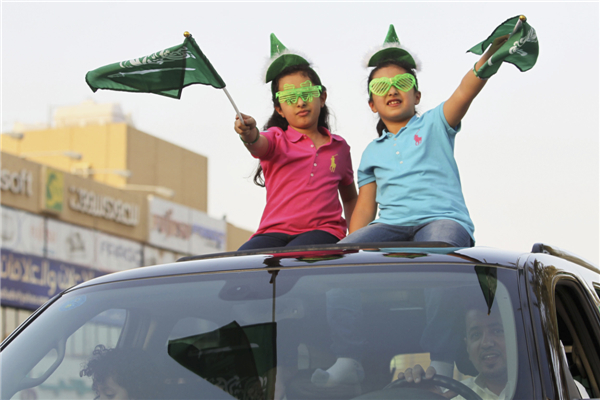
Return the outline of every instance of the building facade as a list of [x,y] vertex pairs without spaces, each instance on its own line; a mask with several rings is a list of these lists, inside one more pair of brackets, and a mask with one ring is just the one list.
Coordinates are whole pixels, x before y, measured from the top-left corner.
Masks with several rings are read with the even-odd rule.
[[83,123],[86,119],[70,118],[68,112],[56,113],[64,119],[57,128],[28,131],[2,136],[1,171],[1,252],[2,266],[0,279],[2,338],[6,336],[41,304],[68,287],[103,274],[134,268],[176,261],[181,256],[236,250],[253,233],[207,214],[207,173],[208,161],[205,157],[135,129],[128,122],[115,122],[96,113],[89,113],[99,120]]

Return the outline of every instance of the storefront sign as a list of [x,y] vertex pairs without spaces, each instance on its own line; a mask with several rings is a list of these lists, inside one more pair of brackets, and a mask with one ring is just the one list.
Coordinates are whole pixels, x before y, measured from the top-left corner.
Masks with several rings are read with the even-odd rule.
[[136,226],[139,222],[139,208],[136,204],[124,202],[121,200],[108,196],[97,194],[95,192],[70,185],[69,189],[71,196],[69,200],[69,205],[71,209],[86,214],[102,218],[129,226]]
[[104,274],[101,272],[62,262],[35,256],[21,254],[3,249],[1,256],[1,266],[0,278],[2,279],[1,304],[5,306],[34,310],[58,293],[75,285]]
[[44,256],[45,241],[44,222],[44,218],[33,214],[5,207],[0,207],[2,220],[1,226],[2,248],[21,253],[40,256]]
[[225,220],[215,219],[210,217],[205,213],[196,210],[192,210],[192,228],[191,249],[190,253],[195,255],[222,252],[226,251],[227,239],[227,224]]
[[148,242],[162,248],[166,248],[181,253],[189,254],[189,242],[191,237],[192,231],[189,215],[189,208],[154,196],[149,196],[149,229]]
[[8,169],[2,169],[0,175],[0,187],[2,191],[9,191],[16,194],[31,196],[33,192],[32,185],[33,187],[33,173],[23,168],[20,172],[12,172]]
[[96,244],[96,262],[95,267],[101,270],[112,272],[121,271],[140,267],[142,264],[142,244],[99,232],[95,232]]
[[46,256],[49,258],[93,268],[97,265],[94,251],[95,243],[94,231],[51,219],[46,220],[46,245],[47,251]]
[[227,226],[226,221],[212,218],[200,211],[153,196],[149,196],[149,229],[148,242],[156,246],[172,250],[181,253],[195,255],[226,251]]

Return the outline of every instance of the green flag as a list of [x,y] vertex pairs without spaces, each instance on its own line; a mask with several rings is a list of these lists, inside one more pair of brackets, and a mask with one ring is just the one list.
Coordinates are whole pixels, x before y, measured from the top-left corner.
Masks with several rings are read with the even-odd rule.
[[539,44],[535,30],[526,21],[525,17],[521,16],[517,16],[507,20],[496,28],[488,38],[467,51],[480,55],[482,55],[492,42],[497,38],[504,35],[510,35],[509,39],[492,56],[477,72],[477,76],[483,79],[487,79],[496,73],[503,62],[511,63],[523,72],[532,68],[536,63],[539,52]]
[[488,315],[490,314],[492,306],[494,301],[497,288],[497,270],[498,269],[484,266],[474,266],[482,292],[488,307]]
[[193,84],[201,84],[210,85],[216,88],[225,88],[225,83],[202,52],[191,35],[188,34],[182,44],[142,57],[109,65],[90,71],[86,75],[86,81],[94,92],[100,89],[135,92],[153,93],[179,99],[183,88]]

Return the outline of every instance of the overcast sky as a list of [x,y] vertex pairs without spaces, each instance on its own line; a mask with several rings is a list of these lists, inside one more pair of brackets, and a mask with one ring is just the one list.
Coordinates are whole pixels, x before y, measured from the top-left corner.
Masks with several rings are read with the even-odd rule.
[[235,114],[223,92],[200,84],[185,89],[181,101],[148,94],[101,91],[92,94],[84,79],[86,72],[104,65],[146,55],[183,42],[182,32],[189,30],[226,83],[239,108],[263,124],[272,111],[268,84],[263,84],[269,55],[269,35],[272,31],[288,48],[298,51],[312,61],[328,91],[328,104],[334,116],[333,132],[342,135],[351,146],[355,172],[365,146],[376,137],[376,118],[367,105],[365,60],[372,50],[383,42],[390,22],[394,24],[401,41],[420,61],[419,85],[423,95],[419,111],[423,113],[447,99],[479,57],[465,51],[484,39],[504,20],[524,13],[540,39],[540,54],[536,67],[524,74],[506,63],[490,81],[472,105],[457,136],[455,153],[461,174],[464,194],[475,226],[476,245],[530,252],[533,243],[541,242],[567,249],[599,264],[599,3],[566,3],[424,3],[318,3],[240,3],[44,2],[2,2],[2,131],[11,130],[14,122],[47,122],[55,107],[78,104],[89,98],[99,103],[119,103],[126,114],[131,112],[136,128],[209,157],[209,214],[250,230],[257,229],[265,202],[265,192],[250,181],[256,162],[249,156],[232,128]]

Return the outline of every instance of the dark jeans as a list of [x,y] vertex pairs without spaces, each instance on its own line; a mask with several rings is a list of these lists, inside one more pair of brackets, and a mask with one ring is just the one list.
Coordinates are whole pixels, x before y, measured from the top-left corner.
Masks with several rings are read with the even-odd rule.
[[246,250],[266,248],[320,244],[333,244],[338,242],[339,238],[327,232],[319,230],[314,230],[296,235],[291,235],[277,232],[261,234],[256,235],[240,247],[238,250]]

